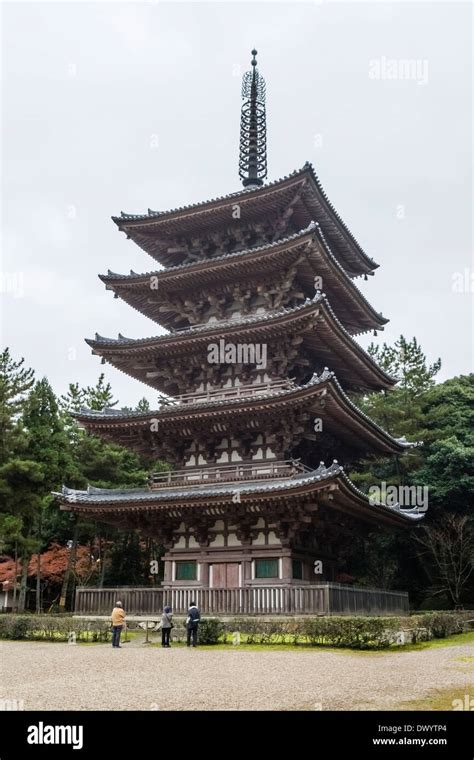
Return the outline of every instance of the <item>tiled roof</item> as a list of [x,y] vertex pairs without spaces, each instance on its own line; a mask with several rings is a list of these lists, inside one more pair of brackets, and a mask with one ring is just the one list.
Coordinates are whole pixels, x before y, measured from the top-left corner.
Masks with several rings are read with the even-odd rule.
[[86,342],[90,344],[117,345],[124,345],[137,346],[150,342],[175,340],[179,336],[185,336],[208,332],[213,332],[217,329],[225,329],[240,326],[257,324],[270,321],[280,316],[287,314],[292,314],[307,308],[309,304],[318,302],[324,300],[329,307],[325,295],[318,292],[313,299],[308,299],[302,304],[296,307],[290,308],[283,307],[275,311],[268,311],[263,314],[242,316],[237,319],[219,320],[183,328],[168,334],[135,339],[126,337],[119,333],[116,339],[103,336],[96,333],[95,339],[86,339]]
[[276,186],[285,181],[302,175],[306,172],[309,172],[318,189],[331,212],[361,254],[367,256],[350,231],[329,199],[323,188],[320,180],[311,162],[307,161],[301,169],[294,171],[258,188],[244,188],[238,191],[211,199],[206,200],[164,211],[154,211],[149,208],[147,214],[131,214],[121,211],[120,217],[112,216],[113,221],[120,225],[121,222],[128,221],[135,221],[155,219],[160,219],[176,213],[200,208],[207,205],[234,198],[252,194],[263,194],[266,189]]
[[334,373],[325,368],[320,375],[314,374],[308,383],[288,389],[259,394],[253,398],[217,399],[191,402],[184,405],[173,403],[158,410],[150,410],[146,412],[136,411],[122,411],[110,408],[99,411],[82,408],[76,416],[81,420],[102,421],[112,420],[135,421],[146,421],[152,418],[166,419],[166,417],[178,413],[184,413],[208,409],[218,409],[224,407],[234,406],[238,407],[244,403],[257,403],[271,399],[281,399],[309,388],[325,383],[329,383],[333,385],[344,402],[357,416],[362,418],[373,428],[391,443],[397,445],[402,449],[408,449],[421,446],[423,442],[409,442],[404,438],[396,438],[386,431],[354,404],[340,385]]
[[177,214],[185,213],[189,211],[195,211],[210,205],[220,203],[237,198],[252,195],[256,197],[264,196],[268,189],[275,188],[286,181],[308,175],[314,183],[325,207],[326,211],[343,233],[348,241],[373,270],[379,266],[373,259],[366,254],[338,213],[326,194],[311,162],[306,162],[302,168],[258,188],[247,188],[209,200],[202,201],[165,211],[153,211],[149,208],[147,214],[129,214],[122,211],[120,217],[112,216],[112,220],[117,224],[120,230],[128,222],[148,222],[152,220],[160,221]]
[[[224,484],[199,486],[198,490],[194,487],[162,488],[154,490],[145,488],[141,489],[105,489],[90,487],[86,490],[75,490],[63,486],[62,491],[53,493],[64,503],[91,505],[132,503],[136,505],[160,502],[171,502],[184,499],[188,500],[217,497],[238,492],[242,495],[267,494],[315,484],[322,481],[339,479],[357,496],[370,504],[369,498],[352,483],[340,465],[334,460],[333,464],[326,468],[323,462],[316,470],[289,478],[250,483],[241,481]],[[416,508],[404,510],[397,504],[392,507],[382,504],[373,505],[385,513],[396,513],[410,521],[417,521],[424,515]]]
[[121,211],[119,216],[111,216],[112,220],[118,224],[125,221],[135,221],[155,219],[159,219],[180,212],[196,209],[207,205],[234,198],[252,194],[276,186],[282,182],[302,174],[309,168],[314,172],[312,165],[307,161],[302,169],[296,170],[258,188],[250,187],[243,188],[237,191],[210,199],[205,200],[163,211],[155,211],[149,208],[147,214],[132,214]]
[[99,275],[100,279],[105,283],[112,281],[120,281],[133,283],[134,280],[150,279],[150,277],[189,271],[191,272],[206,263],[212,266],[216,262],[237,261],[243,257],[260,252],[267,252],[278,247],[304,238],[309,234],[315,234],[323,245],[329,258],[340,273],[342,278],[355,290],[360,298],[371,311],[378,315],[383,323],[389,322],[380,312],[377,313],[370,303],[346,272],[333,253],[319,223],[312,222],[306,228],[292,235],[280,239],[267,244],[244,249],[230,253],[224,254],[198,262],[189,262],[174,266],[142,273],[137,273],[131,270],[129,275],[108,271],[107,275]]
[[129,281],[146,277],[178,271],[195,268],[206,263],[212,264],[215,262],[236,259],[250,253],[255,253],[261,251],[266,251],[279,246],[285,243],[294,241],[305,236],[305,235],[319,227],[318,223],[312,222],[306,228],[286,237],[277,240],[270,243],[215,256],[209,259],[205,259],[198,261],[189,262],[144,273],[136,273],[131,270],[129,275],[125,275],[108,270],[107,275],[98,275],[103,281],[121,279]]
[[290,308],[283,308],[263,314],[245,316],[238,319],[218,321],[184,328],[169,334],[136,339],[128,338],[119,333],[117,339],[109,338],[96,334],[94,339],[85,339],[91,347],[99,346],[108,347],[121,346],[138,347],[150,344],[173,342],[180,336],[193,336],[208,332],[211,333],[235,327],[256,326],[266,322],[270,322],[278,317],[286,315],[292,315],[302,312],[310,306],[320,303],[325,307],[338,328],[350,342],[367,360],[368,364],[375,366],[380,373],[391,384],[398,382],[398,378],[391,377],[383,369],[378,366],[370,356],[354,339],[341,323],[335,314],[325,294],[318,291],[312,299],[306,299],[304,303],[296,307]]

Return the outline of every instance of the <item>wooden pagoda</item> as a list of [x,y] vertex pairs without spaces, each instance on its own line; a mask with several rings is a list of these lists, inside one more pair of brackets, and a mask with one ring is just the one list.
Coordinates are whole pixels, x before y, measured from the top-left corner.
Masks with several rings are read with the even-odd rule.
[[397,380],[384,372],[354,339],[365,332],[382,330],[387,320],[370,305],[355,284],[356,278],[372,276],[378,265],[364,253],[327,198],[311,165],[266,185],[265,85],[253,57],[252,70],[244,76],[241,139],[240,173],[245,189],[226,196],[169,211],[113,217],[114,224],[158,263],[147,273],[101,275],[106,288],[168,332],[153,337],[137,339],[96,337],[88,341],[94,355],[164,395],[160,407],[150,413],[82,410],[77,419],[90,433],[169,463],[169,472],[153,474],[142,490],[66,489],[59,495],[63,509],[153,537],[164,547],[164,589],[188,588],[191,594],[208,589],[290,588],[337,580],[339,555],[358,529],[411,526],[423,517],[417,510],[375,504],[352,483],[343,470],[362,457],[399,454],[412,445],[389,434],[357,408],[350,396],[393,387]]

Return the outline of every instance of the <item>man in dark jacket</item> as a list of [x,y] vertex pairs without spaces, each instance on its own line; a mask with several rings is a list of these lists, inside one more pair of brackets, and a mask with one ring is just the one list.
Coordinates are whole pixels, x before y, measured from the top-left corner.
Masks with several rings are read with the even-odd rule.
[[187,634],[187,647],[191,646],[191,641],[194,648],[197,644],[198,627],[200,620],[200,612],[195,602],[191,602],[190,606],[188,610],[188,615],[186,620]]

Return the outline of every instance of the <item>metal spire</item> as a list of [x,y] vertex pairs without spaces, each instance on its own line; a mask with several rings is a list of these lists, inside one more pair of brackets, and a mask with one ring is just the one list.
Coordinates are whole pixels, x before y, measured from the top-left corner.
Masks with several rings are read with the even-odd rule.
[[244,187],[253,186],[257,187],[263,185],[263,180],[267,175],[266,140],[266,124],[265,101],[266,84],[264,79],[258,71],[256,58],[257,50],[252,51],[252,70],[245,73],[242,82],[242,97],[244,101],[241,112],[239,175],[243,183]]

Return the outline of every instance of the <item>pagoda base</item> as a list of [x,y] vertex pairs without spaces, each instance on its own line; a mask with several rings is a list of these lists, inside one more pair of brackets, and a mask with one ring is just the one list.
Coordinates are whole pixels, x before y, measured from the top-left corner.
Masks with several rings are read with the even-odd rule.
[[320,551],[283,547],[280,543],[260,544],[255,542],[247,546],[228,546],[181,550],[176,548],[169,551],[163,556],[164,566],[163,588],[168,589],[193,586],[197,589],[241,588],[270,585],[280,587],[315,583],[334,580],[336,571],[334,558],[322,557]]

